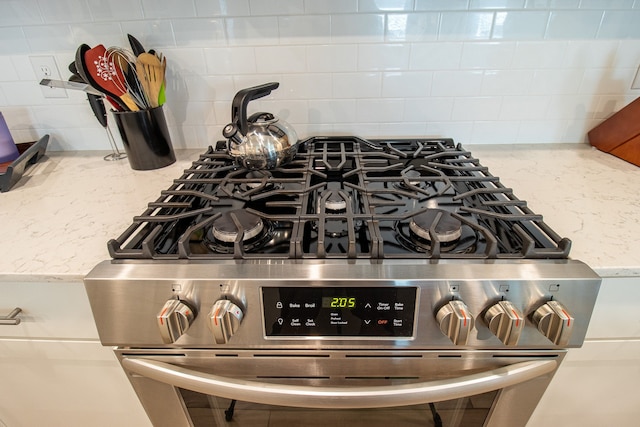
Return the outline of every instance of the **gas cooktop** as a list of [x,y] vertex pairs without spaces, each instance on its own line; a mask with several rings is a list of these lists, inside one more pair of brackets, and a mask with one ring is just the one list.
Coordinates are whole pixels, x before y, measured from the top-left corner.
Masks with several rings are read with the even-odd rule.
[[542,216],[534,213],[467,151],[451,139],[418,139],[366,140],[351,136],[339,137],[312,137],[302,142],[294,161],[276,169],[255,171],[239,167],[226,153],[223,141],[210,148],[144,211],[122,235],[108,243],[110,254],[114,259],[318,259],[331,258],[356,259],[423,258],[427,259],[470,258],[478,259],[515,258],[568,258],[570,240],[559,236],[543,222]]

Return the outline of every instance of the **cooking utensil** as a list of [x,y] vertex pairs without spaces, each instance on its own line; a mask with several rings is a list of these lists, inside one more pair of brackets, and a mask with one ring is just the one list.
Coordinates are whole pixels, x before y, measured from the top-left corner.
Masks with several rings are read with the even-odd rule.
[[[113,63],[114,67],[120,70],[114,77],[114,82],[123,90],[129,94],[140,109],[147,109],[152,107],[142,83],[137,76],[136,67],[137,58],[129,51],[125,49],[115,47],[111,47],[105,51],[109,62]],[[124,76],[124,81],[121,81],[119,76]]]
[[105,95],[88,84],[83,81],[82,82],[74,81],[67,81],[46,79],[42,79],[39,84],[45,86],[55,88],[59,88],[75,90],[83,91],[90,94],[100,97],[104,97]]
[[292,160],[297,152],[299,142],[296,132],[289,124],[270,113],[263,112],[255,113],[247,119],[247,106],[250,101],[266,96],[279,87],[279,83],[274,82],[240,90],[233,99],[231,112],[232,120],[223,130],[223,134],[227,141],[227,152],[241,165],[249,169],[269,169],[276,168]]
[[148,53],[143,53],[138,56],[136,64],[136,69],[147,94],[148,99],[152,107],[156,107],[159,106],[159,96],[162,85],[164,81],[164,70],[162,64],[156,55]]
[[119,82],[124,82],[125,79],[120,68],[114,66],[113,62],[109,61],[104,45],[98,45],[84,52],[84,62],[89,74],[97,84],[106,91],[110,92],[119,98],[126,106],[131,111],[137,111],[140,109],[131,96]]
[[163,105],[166,101],[166,57],[163,57],[161,53],[160,55],[162,66],[162,83],[159,94],[158,99],[158,101],[159,105]]
[[133,52],[136,57],[141,54],[146,52],[146,51],[142,45],[135,37],[130,34],[127,34],[128,39]]
[[128,109],[125,103],[120,100],[118,96],[106,89],[100,86],[92,77],[85,61],[84,54],[92,48],[85,44],[81,44],[76,51],[75,62],[76,69],[80,77],[95,89],[105,94],[110,102],[116,110],[121,111]]
[[112,161],[127,158],[126,154],[119,151],[112,133],[108,126],[106,109],[101,96],[98,96],[87,92],[87,98],[94,114],[98,121],[105,130],[113,151],[111,154],[104,156],[104,160]]

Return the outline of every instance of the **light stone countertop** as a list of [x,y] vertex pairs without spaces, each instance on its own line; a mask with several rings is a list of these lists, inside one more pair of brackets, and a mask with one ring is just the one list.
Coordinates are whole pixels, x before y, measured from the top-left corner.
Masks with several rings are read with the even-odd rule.
[[[4,245],[0,255],[0,281],[59,281],[80,280],[99,262],[110,258],[106,244],[109,239],[119,236],[131,223],[133,217],[142,213],[150,202],[154,201],[205,149],[177,151],[177,163],[161,169],[150,171],[133,171],[126,160],[111,162],[103,161],[104,152],[48,152],[44,158],[28,169],[20,182],[8,192],[0,194],[0,229]],[[538,145],[464,145],[494,176],[498,176],[505,187],[513,188],[515,196],[526,201],[535,213],[543,215],[545,222],[560,235],[572,240],[571,258],[582,260],[603,276],[640,276],[640,168],[585,145],[569,144]]]

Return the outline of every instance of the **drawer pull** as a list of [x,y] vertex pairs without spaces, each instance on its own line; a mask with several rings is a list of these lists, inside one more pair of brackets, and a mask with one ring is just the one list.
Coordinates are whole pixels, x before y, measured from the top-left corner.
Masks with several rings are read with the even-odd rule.
[[0,316],[0,325],[18,325],[21,321],[22,320],[16,316],[23,310],[21,308],[17,307],[11,311],[7,316]]

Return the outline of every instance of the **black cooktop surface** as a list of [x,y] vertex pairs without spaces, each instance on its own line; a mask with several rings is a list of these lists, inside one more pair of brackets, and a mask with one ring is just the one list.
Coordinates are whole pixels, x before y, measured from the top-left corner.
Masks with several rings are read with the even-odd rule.
[[450,139],[363,140],[357,137],[312,137],[302,142],[297,155],[293,161],[275,170],[253,171],[238,167],[226,153],[223,141],[211,147],[143,212],[121,236],[107,243],[112,258],[139,259],[214,259],[291,258],[296,259],[345,258],[568,258],[570,240],[560,237],[544,223],[542,217],[534,213],[467,151]]

